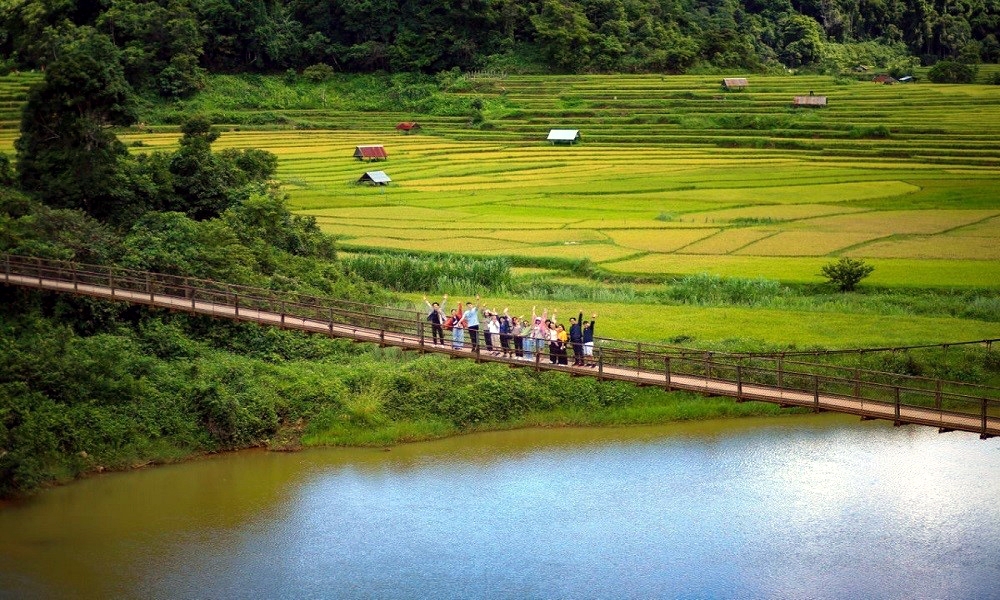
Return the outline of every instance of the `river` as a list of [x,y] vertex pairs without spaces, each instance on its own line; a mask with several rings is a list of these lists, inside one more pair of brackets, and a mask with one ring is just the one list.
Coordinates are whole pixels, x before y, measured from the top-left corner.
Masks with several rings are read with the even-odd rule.
[[901,428],[831,414],[607,429],[535,429],[479,434],[384,449],[314,449],[296,453],[242,452],[128,473],[107,474],[43,492],[33,499],[0,507],[0,598],[693,598],[1000,598],[1000,440],[910,426]]

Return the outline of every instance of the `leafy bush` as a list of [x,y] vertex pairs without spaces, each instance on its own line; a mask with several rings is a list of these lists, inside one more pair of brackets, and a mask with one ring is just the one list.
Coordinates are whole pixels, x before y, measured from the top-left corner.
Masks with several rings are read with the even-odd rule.
[[839,291],[853,291],[859,282],[868,276],[874,271],[874,267],[865,263],[864,261],[847,257],[842,257],[838,261],[824,265],[821,269],[822,275],[828,279],[828,282],[838,287]]
[[334,69],[330,65],[319,63],[305,68],[302,73],[304,78],[313,83],[318,83],[326,81],[332,78],[335,73]]
[[928,73],[928,77],[932,82],[939,83],[973,83],[977,74],[977,68],[975,65],[967,64],[949,60],[942,60],[935,64]]

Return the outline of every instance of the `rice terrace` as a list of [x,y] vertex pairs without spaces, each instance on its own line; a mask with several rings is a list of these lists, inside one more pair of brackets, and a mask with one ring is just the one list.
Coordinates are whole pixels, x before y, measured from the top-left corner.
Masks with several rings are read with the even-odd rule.
[[[338,250],[347,257],[374,253],[449,254],[507,258],[515,276],[563,285],[649,291],[674,278],[701,276],[766,280],[789,286],[821,285],[820,267],[839,257],[860,258],[876,268],[863,285],[890,290],[997,290],[1000,272],[1000,87],[992,85],[877,84],[865,79],[822,76],[750,76],[747,89],[727,92],[718,76],[607,75],[528,76],[464,74],[443,95],[448,109],[401,110],[407,103],[387,81],[372,84],[369,93],[341,92],[337,80],[325,84],[284,86],[278,78],[215,76],[204,93],[185,103],[154,108],[148,121],[118,134],[133,152],[177,147],[176,114],[198,111],[208,114],[222,132],[216,147],[262,148],[278,155],[278,178],[296,212],[314,216],[323,230],[338,237]],[[744,338],[774,345],[852,347],[984,339],[1000,336],[995,306],[980,297],[970,314],[893,315],[829,306],[814,311],[787,303],[753,309],[721,308],[711,316],[694,316],[694,308],[633,306],[606,290],[586,300],[604,316],[603,333],[634,339],[670,340],[679,332],[698,343]],[[9,150],[16,135],[16,103],[31,75],[1,79],[7,98],[0,144]],[[354,157],[356,146],[383,144],[388,160],[367,163]],[[578,129],[582,140],[570,146],[546,142],[549,129]],[[358,185],[359,176],[378,168],[392,178],[388,185]],[[826,107],[793,107],[794,96],[825,96]],[[528,312],[535,300],[513,294],[497,300]],[[543,302],[573,312],[580,300],[555,296]],[[420,124],[406,135],[395,128],[400,121]]]

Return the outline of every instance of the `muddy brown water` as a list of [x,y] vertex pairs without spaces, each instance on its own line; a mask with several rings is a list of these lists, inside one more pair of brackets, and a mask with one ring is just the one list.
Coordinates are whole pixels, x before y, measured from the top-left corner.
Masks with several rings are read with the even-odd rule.
[[313,449],[296,453],[243,452],[141,471],[103,475],[47,491],[28,501],[0,507],[0,598],[1000,598],[1000,440],[857,420],[833,414],[672,424],[657,427],[536,429],[480,434],[383,449]]

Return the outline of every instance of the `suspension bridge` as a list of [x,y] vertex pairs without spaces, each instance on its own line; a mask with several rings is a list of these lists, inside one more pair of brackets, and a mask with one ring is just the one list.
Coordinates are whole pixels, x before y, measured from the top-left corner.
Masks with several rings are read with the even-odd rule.
[[455,348],[448,344],[435,344],[423,312],[394,307],[365,304],[116,267],[83,264],[7,254],[2,257],[2,284],[130,303],[195,314],[249,322],[414,351],[439,353],[480,362],[497,362],[516,367],[567,372],[574,375],[734,398],[737,402],[756,401],[857,415],[864,419],[886,419],[897,425],[911,424],[937,427],[940,432],[963,431],[979,434],[981,440],[1000,435],[1000,389],[973,384],[796,360],[796,356],[718,353],[606,338],[596,339],[593,368],[552,363],[546,351],[535,353],[531,361],[485,351],[481,345]]

